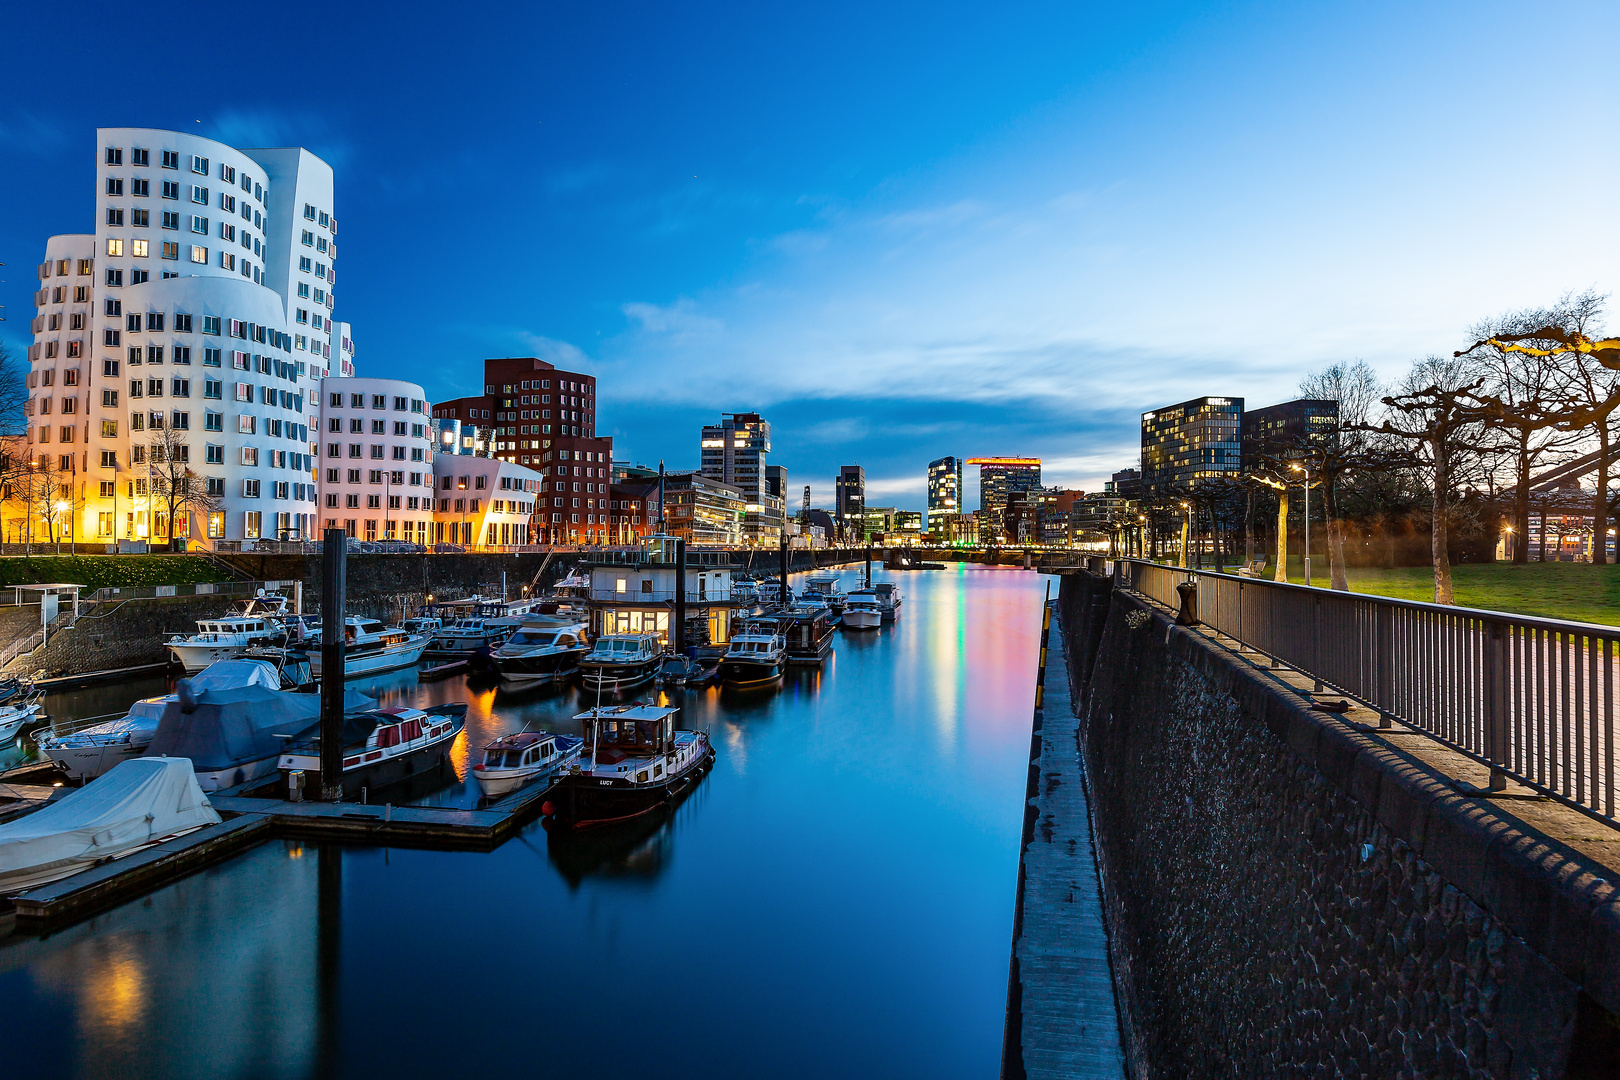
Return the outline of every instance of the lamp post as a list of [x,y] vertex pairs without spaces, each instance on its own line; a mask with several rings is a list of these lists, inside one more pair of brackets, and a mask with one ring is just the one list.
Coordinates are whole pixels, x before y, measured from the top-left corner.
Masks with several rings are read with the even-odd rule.
[[1182,501],[1180,505],[1184,511],[1184,519],[1181,542],[1181,564],[1183,568],[1190,568],[1190,563],[1188,549],[1191,527],[1191,513],[1190,502]]
[[1304,505],[1304,569],[1305,583],[1308,587],[1312,585],[1310,534],[1310,507],[1309,496],[1310,480],[1308,467],[1296,461],[1291,468],[1303,475]]

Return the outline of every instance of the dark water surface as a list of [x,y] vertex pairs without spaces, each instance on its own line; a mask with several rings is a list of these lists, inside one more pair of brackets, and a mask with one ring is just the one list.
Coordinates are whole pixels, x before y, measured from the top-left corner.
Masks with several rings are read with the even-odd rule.
[[[276,841],[45,939],[0,935],[0,1075],[23,1077],[447,1077],[476,1074],[571,1077],[989,1077],[998,1070],[1043,578],[1026,570],[955,568],[893,575],[906,596],[899,622],[878,632],[841,632],[823,670],[796,670],[780,692],[743,697],[711,690],[677,693],[684,725],[708,728],[719,753],[714,771],[670,817],[631,833],[566,844],[536,824],[492,853],[417,851]],[[424,805],[472,805],[468,747],[529,722],[575,732],[570,716],[586,705],[575,690],[512,697],[455,680],[419,686],[409,671],[358,684],[393,704],[468,699],[469,725],[441,791],[412,793]],[[51,705],[101,712],[162,686],[129,686]]]

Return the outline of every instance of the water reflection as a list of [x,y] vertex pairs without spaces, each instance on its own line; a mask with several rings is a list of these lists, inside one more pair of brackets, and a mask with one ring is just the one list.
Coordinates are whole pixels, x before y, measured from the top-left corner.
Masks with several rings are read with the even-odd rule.
[[[709,688],[672,693],[685,725],[709,730],[719,752],[713,772],[678,806],[620,833],[551,835],[537,823],[491,853],[270,844],[53,937],[0,941],[0,1009],[8,1030],[30,1033],[7,1049],[7,1075],[438,1076],[484,1071],[625,1077],[985,1076],[999,1057],[1042,583],[1032,572],[955,568],[895,575],[906,592],[901,618],[876,632],[840,633],[822,670],[792,669],[778,693],[734,697]],[[392,801],[474,806],[478,795],[464,756],[487,740],[528,725],[578,733],[571,716],[590,705],[571,687],[515,696],[459,677],[427,684],[401,671],[358,684],[390,705],[469,701],[463,756],[431,789],[390,791]],[[399,1020],[426,1001],[434,1026],[420,1035]],[[121,688],[119,705],[162,688]],[[633,1040],[624,1033],[623,1012],[638,1004]],[[644,1048],[683,1047],[650,1059]]]

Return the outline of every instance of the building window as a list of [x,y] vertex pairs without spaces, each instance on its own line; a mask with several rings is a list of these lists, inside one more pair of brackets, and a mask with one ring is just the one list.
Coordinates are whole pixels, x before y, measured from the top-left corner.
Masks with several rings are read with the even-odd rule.
[[195,264],[207,264],[208,260],[208,250],[205,246],[192,245],[190,251],[190,261]]

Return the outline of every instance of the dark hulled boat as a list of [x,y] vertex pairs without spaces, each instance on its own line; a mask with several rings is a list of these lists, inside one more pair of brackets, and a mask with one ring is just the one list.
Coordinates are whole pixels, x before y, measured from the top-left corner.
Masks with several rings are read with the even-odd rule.
[[541,811],[561,825],[577,828],[631,821],[670,803],[697,782],[711,767],[715,753],[705,732],[674,729],[674,718],[680,709],[643,703],[593,709],[574,717],[583,724],[586,757],[561,778]]
[[794,606],[779,614],[776,621],[784,641],[788,664],[820,665],[831,652],[834,633],[833,623],[828,608]]
[[[347,713],[343,723],[343,791],[345,799],[359,794],[362,786],[375,790],[445,764],[451,744],[465,727],[466,702],[435,705],[425,710],[403,707]],[[300,769],[306,777],[304,791],[320,791],[320,729],[318,723],[290,742],[277,763],[285,776]]]

